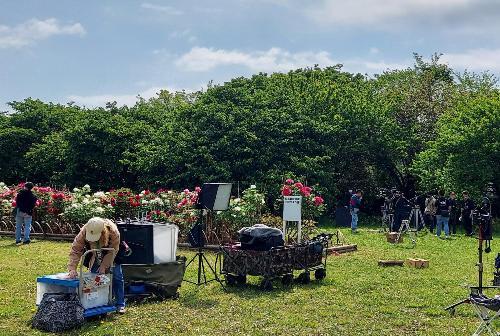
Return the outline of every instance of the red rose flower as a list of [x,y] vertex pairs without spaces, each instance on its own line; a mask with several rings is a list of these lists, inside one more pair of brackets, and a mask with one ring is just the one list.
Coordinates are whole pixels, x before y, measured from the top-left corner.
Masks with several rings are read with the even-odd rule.
[[315,197],[314,198],[314,204],[315,206],[319,206],[324,203],[324,199],[322,197],[318,196],[317,196]]
[[11,207],[16,207],[17,205],[16,201],[12,201],[11,205],[13,206]]
[[145,190],[144,193],[145,195],[149,195],[150,194],[150,190]]
[[290,178],[288,178],[285,182],[290,185],[294,184],[294,180]]
[[201,192],[201,187],[197,186],[196,188],[195,186],[195,192],[199,192],[197,193]]
[[296,188],[301,189],[303,188],[303,184],[299,182],[296,182],[294,185]]
[[140,195],[136,195],[135,198],[135,200],[140,200],[141,196]]
[[285,196],[290,196],[292,193],[292,191],[290,187],[286,186],[284,186],[282,190],[282,195]]

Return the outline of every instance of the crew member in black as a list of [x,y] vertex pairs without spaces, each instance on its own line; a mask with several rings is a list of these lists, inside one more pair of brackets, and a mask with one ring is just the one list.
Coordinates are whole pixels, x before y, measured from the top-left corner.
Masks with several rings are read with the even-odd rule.
[[451,209],[449,221],[450,230],[452,234],[456,234],[456,232],[459,220],[460,212],[460,206],[458,200],[457,201],[455,192],[450,192],[449,196],[449,202],[451,206]]
[[463,199],[460,205],[461,207],[461,214],[460,219],[464,224],[464,226],[465,232],[467,236],[471,236],[472,234],[472,221],[471,214],[474,209],[475,209],[475,205],[472,199],[471,200],[467,191],[463,191],[462,193]]

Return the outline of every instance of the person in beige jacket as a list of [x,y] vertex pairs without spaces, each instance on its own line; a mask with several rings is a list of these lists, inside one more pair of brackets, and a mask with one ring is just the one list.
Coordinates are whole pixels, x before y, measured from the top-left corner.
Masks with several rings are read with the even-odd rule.
[[[89,220],[81,229],[73,241],[69,255],[68,270],[70,278],[75,278],[78,274],[76,270],[81,257],[85,251],[89,249],[112,248],[115,250],[115,255],[118,253],[120,244],[120,234],[115,224],[111,220],[95,217]],[[88,263],[88,268],[94,273],[104,274],[110,269],[113,263],[113,254],[106,251],[91,253]],[[113,293],[115,297],[117,310],[120,314],[125,312],[124,287],[124,282],[121,264],[115,264],[113,271]]]

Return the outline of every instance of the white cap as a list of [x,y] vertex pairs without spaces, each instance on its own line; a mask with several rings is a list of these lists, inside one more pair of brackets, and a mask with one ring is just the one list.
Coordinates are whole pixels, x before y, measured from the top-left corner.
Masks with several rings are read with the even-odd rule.
[[97,217],[93,217],[95,218],[92,218],[87,222],[85,226],[86,230],[86,240],[90,242],[94,242],[99,240],[100,238],[105,225],[105,220],[101,218]]

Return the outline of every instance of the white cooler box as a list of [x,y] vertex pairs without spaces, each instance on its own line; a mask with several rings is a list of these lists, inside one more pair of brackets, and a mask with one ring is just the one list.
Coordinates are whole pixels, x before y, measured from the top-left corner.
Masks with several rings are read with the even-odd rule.
[[[37,278],[37,293],[36,304],[39,305],[45,293],[78,293],[79,285],[79,279],[68,279],[64,278],[68,273],[60,273],[58,274],[42,276]],[[111,278],[109,283],[96,288],[84,288],[80,300],[84,308],[87,309],[109,305]],[[84,276],[95,278],[96,274],[84,273]]]

